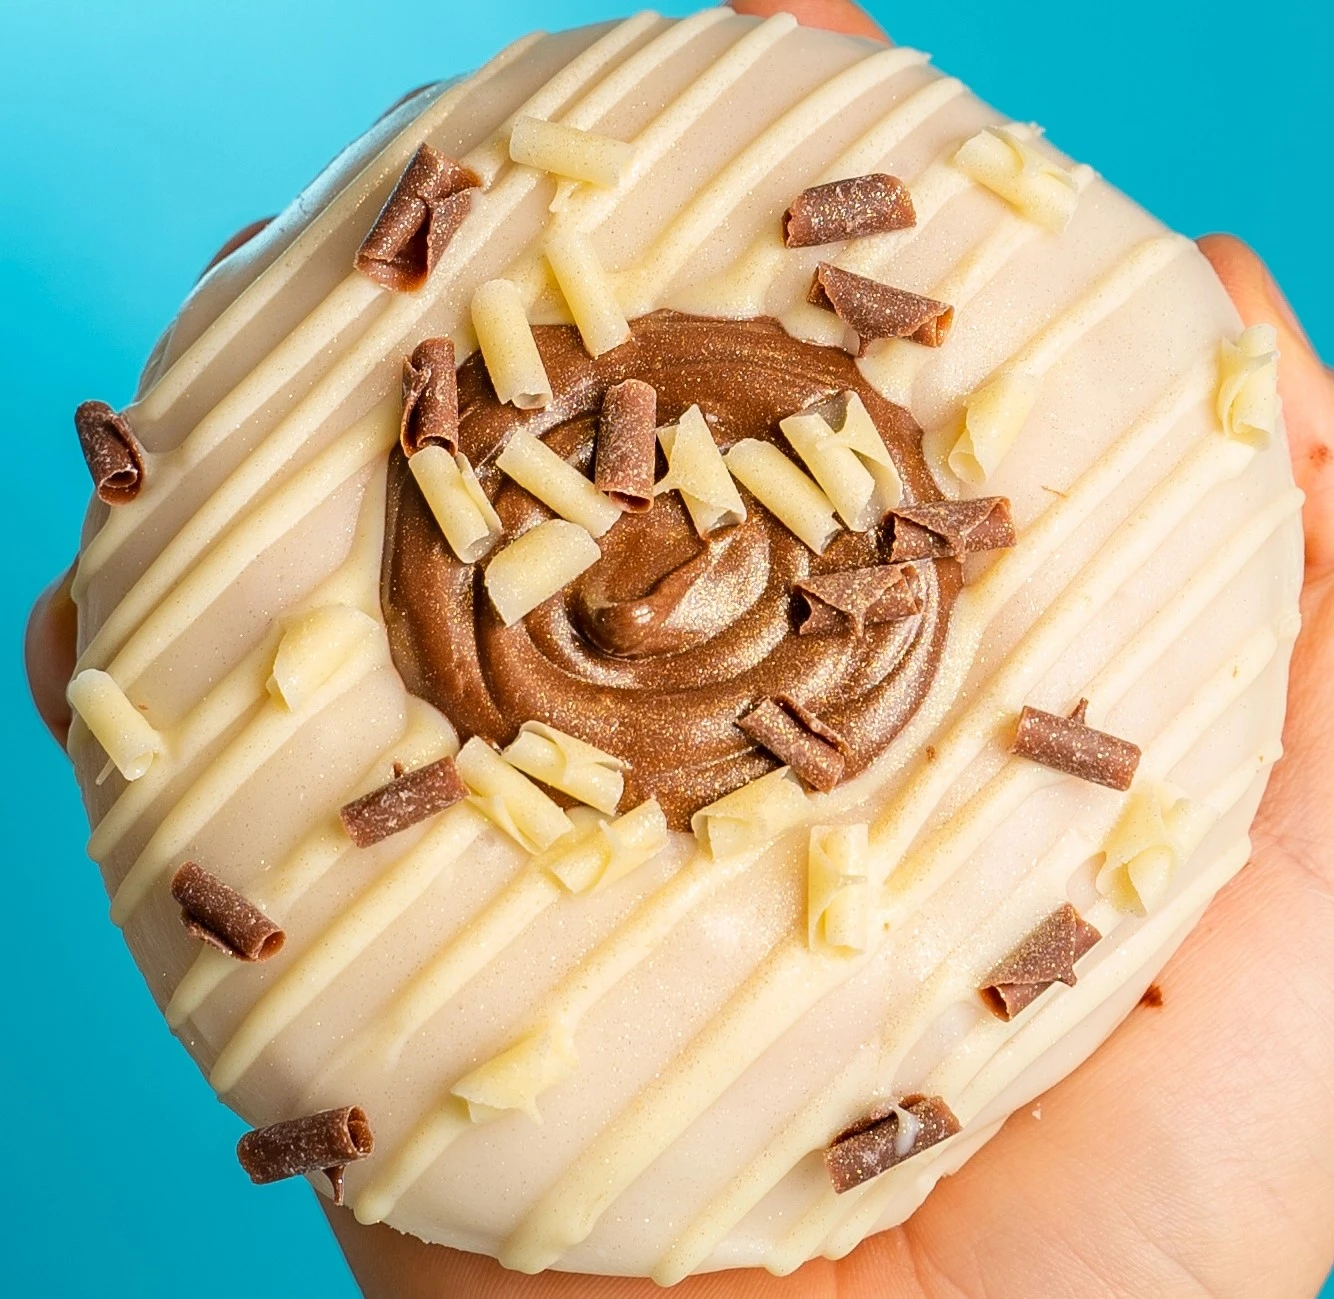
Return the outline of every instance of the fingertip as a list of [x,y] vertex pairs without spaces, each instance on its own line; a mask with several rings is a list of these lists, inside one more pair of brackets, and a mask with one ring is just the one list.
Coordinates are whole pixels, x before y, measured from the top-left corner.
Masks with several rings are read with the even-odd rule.
[[1334,375],[1325,367],[1288,302],[1263,260],[1241,240],[1226,234],[1209,234],[1198,241],[1246,325],[1272,324],[1278,333],[1279,385],[1296,483],[1307,495],[1306,524],[1308,573],[1319,576],[1334,570]]
[[889,43],[889,38],[880,26],[858,5],[848,0],[728,0],[732,8],[739,14],[764,18],[780,13],[790,13],[803,25],[851,35],[863,36]]

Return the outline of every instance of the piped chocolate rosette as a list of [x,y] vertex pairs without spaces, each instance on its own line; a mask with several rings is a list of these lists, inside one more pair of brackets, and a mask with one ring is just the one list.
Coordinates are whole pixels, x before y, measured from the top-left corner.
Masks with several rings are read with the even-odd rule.
[[[486,558],[468,564],[452,551],[400,452],[391,469],[382,597],[396,663],[410,689],[440,708],[463,734],[507,746],[525,722],[537,720],[613,754],[626,764],[624,806],[655,797],[678,830],[701,808],[787,762],[815,788],[832,785],[815,754],[833,746],[842,780],[865,770],[910,718],[931,683],[961,577],[953,557],[894,563],[893,513],[871,500],[852,531],[826,505],[827,532],[816,550],[742,485],[743,517],[701,529],[681,490],[671,489],[670,458],[641,441],[641,455],[656,456],[658,492],[647,509],[621,512],[599,538],[596,562],[509,626],[488,594]],[[867,415],[884,451],[875,469],[902,485],[886,506],[931,503],[949,513],[928,473],[912,417],[874,392],[845,351],[798,342],[772,320],[724,321],[660,312],[632,322],[633,339],[594,360],[570,327],[540,327],[533,332],[554,396],[545,410],[522,411],[501,403],[478,354],[458,374],[457,451],[468,459],[504,530],[498,549],[558,515],[506,473],[506,447],[532,437],[589,480],[617,423],[603,417],[608,396],[635,380],[656,392],[656,420],[671,433],[696,411],[725,462],[736,448],[769,447],[820,493],[783,428],[794,416],[822,424],[835,447],[852,401]],[[746,719],[777,699],[797,706],[785,738]]]

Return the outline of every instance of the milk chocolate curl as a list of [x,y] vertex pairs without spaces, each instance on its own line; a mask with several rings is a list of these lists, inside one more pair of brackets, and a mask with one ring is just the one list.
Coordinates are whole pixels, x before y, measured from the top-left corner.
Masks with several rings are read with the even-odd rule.
[[736,722],[742,731],[788,766],[809,786],[823,792],[833,789],[842,778],[846,762],[847,745],[839,734],[802,706],[785,695],[766,699]]
[[187,862],[180,867],[173,877],[170,888],[173,898],[182,906],[182,922],[190,934],[236,959],[248,962],[264,962],[279,953],[285,941],[285,933],[256,906],[231,887],[194,862]]
[[404,454],[410,457],[425,445],[440,445],[453,456],[458,450],[459,413],[454,344],[449,338],[431,338],[422,341],[404,363],[402,382],[403,408],[401,423],[401,443]]
[[355,257],[355,268],[386,288],[407,292],[421,288],[467,215],[471,205],[471,190],[481,186],[481,179],[468,168],[424,143],[413,157]]
[[1131,787],[1141,755],[1139,746],[1088,726],[1083,719],[1087,701],[1082,701],[1070,717],[1062,717],[1027,706],[1023,708],[1011,752],[1066,774],[1122,792]]
[[652,507],[656,448],[656,425],[657,393],[651,385],[638,379],[629,379],[608,389],[603,402],[596,448],[595,485],[629,512],[646,513]]
[[[835,1193],[841,1194],[876,1177],[893,1167],[958,1133],[962,1126],[942,1097],[914,1095],[906,1098],[888,1114],[878,1112],[839,1136],[824,1154],[826,1168]],[[910,1143],[906,1141],[907,1131],[900,1133],[900,1110],[906,1111],[917,1126]]]
[[245,1134],[237,1145],[237,1159],[255,1184],[265,1184],[323,1170],[329,1175],[336,1205],[342,1203],[342,1171],[347,1164],[367,1157],[373,1152],[374,1138],[367,1116],[359,1106],[348,1106],[274,1124]]
[[850,631],[857,638],[863,637],[868,626],[905,619],[922,611],[921,593],[908,565],[889,564],[830,573],[807,578],[794,583],[793,591],[798,598],[798,635]]
[[76,409],[74,420],[82,451],[94,483],[97,496],[105,503],[112,506],[128,503],[136,498],[143,483],[143,453],[126,420],[106,403],[99,401],[86,401]]
[[831,310],[861,338],[863,355],[870,340],[886,338],[907,338],[931,347],[938,347],[944,342],[952,324],[954,309],[949,305],[847,271],[827,263],[820,263],[807,299],[813,304]]
[[892,537],[889,559],[893,562],[950,558],[1015,546],[1017,539],[1011,516],[1009,500],[1003,497],[985,497],[967,500],[945,501],[896,508],[889,517]]
[[877,173],[808,188],[795,200],[784,216],[784,237],[787,248],[809,247],[911,227],[917,223],[910,191],[902,181],[888,174]]
[[357,847],[369,847],[430,817],[467,797],[468,791],[459,775],[453,759],[446,757],[426,766],[397,776],[394,780],[342,807],[339,816],[349,836]]
[[1101,940],[1100,932],[1081,918],[1073,906],[1067,902],[1048,916],[1005,958],[991,971],[980,993],[989,1010],[1003,1021],[1010,1021],[1057,981],[1072,987],[1077,981],[1073,966]]

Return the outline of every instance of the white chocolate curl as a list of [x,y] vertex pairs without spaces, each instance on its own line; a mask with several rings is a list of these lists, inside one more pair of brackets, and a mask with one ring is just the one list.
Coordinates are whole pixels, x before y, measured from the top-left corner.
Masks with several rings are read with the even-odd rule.
[[[853,531],[865,531],[879,522],[902,498],[902,481],[892,458],[859,394],[849,391],[840,398],[782,420],[779,427],[830,500],[842,521]],[[843,417],[837,428],[830,421],[832,416],[836,423],[840,412]]]
[[624,789],[623,773],[628,767],[624,762],[586,742],[539,722],[531,721],[523,724],[517,737],[503,752],[502,756],[513,766],[531,777],[607,814],[615,813]]
[[1217,409],[1226,436],[1258,450],[1267,447],[1276,434],[1281,406],[1278,391],[1278,365],[1277,334],[1273,326],[1262,324],[1248,328],[1235,344],[1223,339],[1220,350],[1220,378]]
[[833,505],[825,493],[773,444],[755,439],[744,439],[731,448],[724,459],[728,470],[739,481],[792,532],[817,554],[821,554],[839,528]]
[[767,774],[696,812],[691,820],[691,827],[697,838],[715,859],[724,859],[765,845],[802,819],[810,809],[809,801],[799,782],[789,769],[784,767]]
[[521,116],[515,121],[511,134],[509,151],[512,161],[571,179],[609,188],[619,183],[634,154],[633,145],[591,132],[528,116]]
[[1008,130],[998,127],[985,129],[968,140],[956,153],[954,163],[974,181],[990,189],[1028,218],[1054,232],[1064,231],[1074,213],[1079,197],[1078,183],[1072,173]]
[[498,400],[524,410],[545,408],[552,401],[552,389],[534,339],[518,287],[511,281],[500,279],[481,284],[472,299],[471,314],[480,347]]
[[453,553],[463,563],[475,563],[492,549],[503,533],[503,525],[478,481],[467,457],[460,453],[453,456],[442,446],[426,445],[409,458],[409,468]]
[[485,583],[493,603],[507,627],[514,624],[594,564],[601,555],[596,542],[584,528],[565,520],[553,519],[537,525],[508,545],[490,561],[485,574]]
[[514,432],[496,462],[498,468],[563,519],[582,527],[593,537],[603,537],[623,512],[583,474],[533,434],[521,429]]
[[974,485],[982,484],[988,479],[1011,448],[1041,394],[1041,380],[1025,372],[1004,370],[966,398],[963,431],[947,458],[949,468],[963,482]]
[[548,239],[544,247],[545,255],[590,356],[596,358],[630,339],[631,330],[610,281],[588,237],[574,230],[557,230]]
[[566,836],[535,861],[572,893],[578,894],[606,888],[658,855],[669,843],[669,832],[665,816],[656,800],[649,800],[612,822],[598,818],[590,824],[581,824],[574,835]]
[[471,801],[489,819],[530,853],[541,852],[574,828],[567,814],[528,778],[513,767],[481,738],[473,737],[464,744],[456,759],[457,772],[472,793]]
[[536,1104],[539,1096],[574,1072],[578,1062],[571,1035],[563,1026],[556,1025],[529,1035],[459,1080],[450,1091],[467,1103],[470,1117],[474,1123],[487,1123],[513,1110],[522,1111],[535,1122],[542,1122]]
[[870,945],[873,904],[869,867],[869,833],[866,823],[811,827],[808,851],[808,943],[812,950],[829,950],[846,954],[865,951]]
[[692,406],[682,416],[678,424],[660,429],[657,435],[667,457],[668,471],[654,487],[655,495],[672,490],[679,492],[699,535],[704,538],[719,527],[730,526],[746,520],[746,509],[715,442],[704,415],[698,406]]
[[87,669],[76,676],[67,687],[67,701],[83,720],[110,760],[126,780],[134,781],[146,774],[156,756],[166,751],[165,741],[129,699],[110,675],[98,669]]
[[379,633],[379,624],[364,612],[346,605],[330,605],[321,607],[295,618],[285,627],[267,684],[268,693],[290,710],[298,710],[362,644]]
[[1215,819],[1208,809],[1186,798],[1180,789],[1166,782],[1148,782],[1136,787],[1129,797],[1121,817],[1103,845],[1104,862],[1096,878],[1096,888],[1122,910],[1146,916],[1162,902],[1180,865],[1191,855]]

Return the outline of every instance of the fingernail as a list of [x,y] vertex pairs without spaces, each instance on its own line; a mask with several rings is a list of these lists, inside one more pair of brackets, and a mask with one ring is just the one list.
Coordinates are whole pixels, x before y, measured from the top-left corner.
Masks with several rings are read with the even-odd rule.
[[1273,308],[1290,330],[1310,349],[1314,352],[1310,339],[1290,303],[1271,272],[1266,266],[1267,293]]

